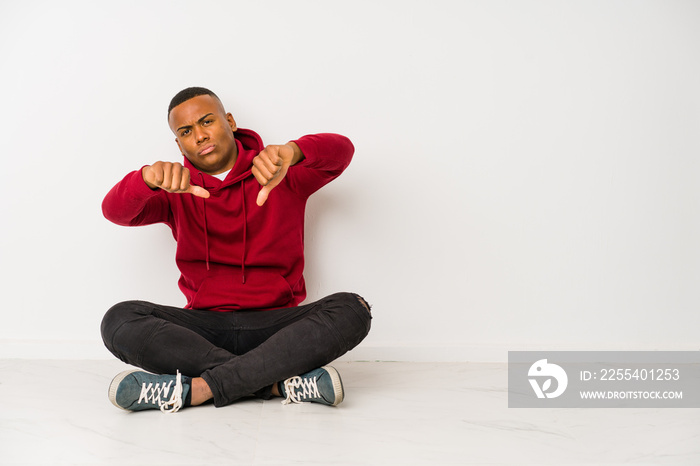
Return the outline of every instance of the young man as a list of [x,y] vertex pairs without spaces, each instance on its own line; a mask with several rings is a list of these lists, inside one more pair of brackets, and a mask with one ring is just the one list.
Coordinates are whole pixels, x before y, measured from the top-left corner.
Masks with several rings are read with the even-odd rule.
[[129,174],[109,192],[102,203],[105,217],[118,225],[132,226],[165,223],[170,227],[177,244],[176,261],[181,273],[179,286],[188,301],[184,309],[138,301],[119,303],[106,312],[101,328],[105,346],[121,360],[150,372],[132,370],[116,375],[109,388],[109,398],[115,406],[128,410],[158,409],[170,413],[211,400],[220,408],[250,394],[267,400],[272,396],[285,396],[284,403],[310,401],[335,406],[345,398],[340,374],[327,364],[359,344],[370,330],[370,307],[362,297],[351,293],[338,293],[310,304],[300,305],[306,295],[303,273],[304,212],[308,196],[341,174],[351,161],[354,148],[348,138],[333,134],[309,135],[283,145],[264,146],[260,137],[252,131],[238,128],[234,119],[214,93],[204,88],[188,88],[175,95],[170,104],[167,117],[185,164],[158,161]]

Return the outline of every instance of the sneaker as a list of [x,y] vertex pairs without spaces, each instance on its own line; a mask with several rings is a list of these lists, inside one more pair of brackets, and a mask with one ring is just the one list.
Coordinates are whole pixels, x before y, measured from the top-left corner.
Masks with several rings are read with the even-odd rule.
[[286,397],[282,404],[309,402],[321,403],[326,405],[335,406],[342,402],[344,398],[344,392],[341,378],[336,369],[330,366],[325,366],[299,376],[292,377],[286,380],[281,384],[280,391],[282,396]]
[[108,393],[110,401],[117,407],[125,410],[136,411],[151,409],[159,409],[163,412],[170,413],[176,412],[184,405],[184,401],[190,389],[188,377],[185,384],[178,370],[176,375],[158,375],[136,370],[129,370],[118,374],[111,382]]

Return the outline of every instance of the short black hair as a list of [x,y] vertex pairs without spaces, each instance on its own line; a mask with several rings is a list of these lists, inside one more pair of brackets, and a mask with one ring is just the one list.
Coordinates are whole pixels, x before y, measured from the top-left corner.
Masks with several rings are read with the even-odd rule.
[[217,95],[212,91],[208,89],[201,87],[189,87],[177,93],[172,99],[169,105],[168,110],[168,118],[173,108],[177,106],[186,101],[198,96],[205,95],[209,95],[215,98],[220,101]]

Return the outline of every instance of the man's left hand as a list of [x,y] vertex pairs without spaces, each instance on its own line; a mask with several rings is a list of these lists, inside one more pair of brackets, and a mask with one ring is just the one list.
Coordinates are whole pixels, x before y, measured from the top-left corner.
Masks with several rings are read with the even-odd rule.
[[303,155],[300,149],[293,141],[285,145],[270,145],[265,147],[253,160],[253,165],[252,172],[256,179],[262,187],[258,195],[256,202],[258,206],[262,206],[266,201],[270,193],[283,179],[286,176],[288,168],[303,159]]

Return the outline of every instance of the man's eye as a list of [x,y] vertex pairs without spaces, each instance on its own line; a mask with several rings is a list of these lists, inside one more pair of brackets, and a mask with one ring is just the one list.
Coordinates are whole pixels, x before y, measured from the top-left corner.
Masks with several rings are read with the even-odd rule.
[[212,120],[205,120],[204,119],[203,124],[209,124],[214,121]]
[[180,135],[183,136],[187,136],[185,135],[189,134],[190,131],[188,130],[183,130]]

